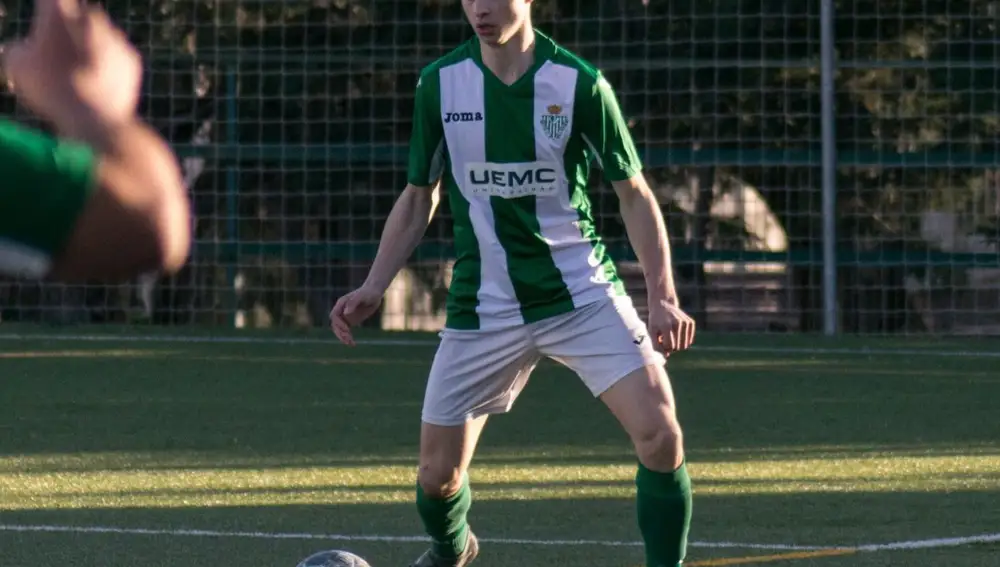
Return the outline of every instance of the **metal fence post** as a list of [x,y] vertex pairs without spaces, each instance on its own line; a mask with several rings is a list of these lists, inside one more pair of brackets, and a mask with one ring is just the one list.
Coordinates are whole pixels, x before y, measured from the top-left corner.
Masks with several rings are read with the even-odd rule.
[[830,336],[838,334],[836,216],[836,170],[837,164],[835,126],[835,76],[836,68],[834,38],[834,0],[821,0],[820,7],[821,75],[821,156],[822,219],[823,307],[824,335]]
[[[226,236],[227,246],[233,253],[226,270],[227,284],[229,285],[228,296],[231,303],[230,308],[231,320],[234,326],[239,326],[239,292],[236,288],[236,280],[237,272],[235,263],[239,260],[239,173],[238,169],[240,164],[238,159],[233,159],[226,168]],[[239,141],[238,128],[238,76],[236,66],[229,66],[226,70],[226,141],[230,151],[235,153]]]

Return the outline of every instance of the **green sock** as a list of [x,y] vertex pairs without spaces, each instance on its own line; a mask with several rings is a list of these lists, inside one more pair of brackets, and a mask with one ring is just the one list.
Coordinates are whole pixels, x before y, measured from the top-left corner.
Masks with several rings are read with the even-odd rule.
[[678,567],[685,557],[692,512],[692,500],[691,485],[685,463],[672,473],[655,472],[647,468],[640,463],[636,477],[638,521],[645,545],[647,567]]
[[471,506],[472,496],[467,475],[465,475],[459,492],[447,498],[434,498],[425,494],[418,482],[417,487],[417,507],[427,533],[431,538],[433,550],[442,557],[451,559],[457,557],[463,552],[467,542],[469,527],[467,515]]

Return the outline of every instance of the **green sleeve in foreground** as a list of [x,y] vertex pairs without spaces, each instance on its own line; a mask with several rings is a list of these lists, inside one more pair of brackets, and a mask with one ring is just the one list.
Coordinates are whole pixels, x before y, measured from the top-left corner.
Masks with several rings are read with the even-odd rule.
[[[0,242],[9,250],[16,249],[48,257],[58,254],[65,245],[75,226],[76,221],[89,199],[95,186],[97,158],[93,150],[83,145],[58,140],[39,131],[0,119]],[[9,270],[11,266],[0,266],[0,270],[5,268]]]

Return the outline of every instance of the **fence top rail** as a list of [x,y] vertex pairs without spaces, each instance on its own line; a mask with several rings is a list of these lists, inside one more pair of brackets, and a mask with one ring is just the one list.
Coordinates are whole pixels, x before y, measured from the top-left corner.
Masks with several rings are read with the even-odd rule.
[[[173,146],[180,157],[202,157],[221,161],[312,162],[371,163],[405,165],[409,146],[396,144],[261,144],[239,143],[235,144],[210,144],[204,145],[180,144]],[[639,150],[647,167],[693,166],[750,166],[821,167],[821,147],[793,149],[743,148],[705,148],[701,149],[644,147]],[[961,151],[937,150],[908,153],[868,150],[839,150],[836,164],[840,167],[876,167],[880,168],[945,167],[1000,168],[1000,147],[981,151]]]
[[[339,66],[351,68],[364,68],[369,67],[418,70],[433,61],[436,57],[402,53],[404,46],[383,50],[352,50],[347,52],[268,49],[248,50],[245,46],[240,48],[220,47],[201,48],[195,54],[166,49],[155,49],[148,52],[149,63],[186,61],[211,62],[226,66],[253,65],[271,65],[284,67],[316,67]],[[606,71],[634,70],[646,71],[677,69],[730,68],[757,69],[819,69],[820,63],[818,52],[815,57],[778,59],[772,58],[713,58],[691,57],[646,58],[624,57],[591,57],[594,64]],[[914,59],[902,60],[849,59],[836,61],[836,67],[844,69],[996,69],[996,61],[992,59]]]
[[[204,257],[233,261],[241,257],[279,257],[287,262],[298,263],[314,260],[329,260],[353,262],[370,261],[377,251],[378,241],[322,242],[202,241],[195,242],[195,254]],[[884,249],[867,251],[849,248],[837,249],[837,264],[844,267],[867,268],[911,267],[917,269],[941,267],[984,268],[1000,268],[1000,253],[951,253],[927,250]],[[708,250],[687,246],[678,246],[671,252],[676,264],[687,264],[708,262],[757,263],[781,263],[802,267],[821,267],[824,259],[820,248],[799,248],[780,252],[741,250]],[[438,242],[426,242],[417,247],[414,256],[415,261],[445,259],[454,257],[451,245]],[[608,243],[609,252],[619,261],[636,261],[636,257],[630,246],[624,243],[612,241]]]

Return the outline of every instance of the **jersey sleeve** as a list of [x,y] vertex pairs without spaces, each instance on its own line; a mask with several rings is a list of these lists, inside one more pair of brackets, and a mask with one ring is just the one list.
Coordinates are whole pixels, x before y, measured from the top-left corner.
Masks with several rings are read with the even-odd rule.
[[409,148],[408,169],[407,179],[410,184],[417,186],[432,186],[439,180],[443,172],[444,164],[444,134],[439,109],[440,105],[439,82],[435,72],[426,71],[422,73],[415,92],[412,130]]
[[[35,272],[42,268],[29,269],[29,256],[36,259],[30,265],[40,266],[64,247],[96,185],[97,155],[85,145],[62,141],[36,130],[7,121],[0,120],[0,178],[4,179],[0,191],[0,243],[8,248],[0,264],[0,272]],[[16,266],[7,261],[19,258]]]
[[616,95],[608,82],[602,75],[598,75],[595,81],[585,87],[582,96],[584,113],[577,114],[582,123],[581,133],[585,142],[597,158],[606,178],[611,181],[628,180],[642,171],[642,163],[625,119],[621,111]]

